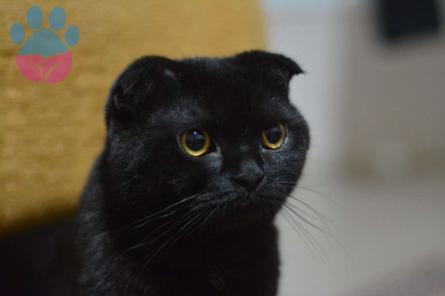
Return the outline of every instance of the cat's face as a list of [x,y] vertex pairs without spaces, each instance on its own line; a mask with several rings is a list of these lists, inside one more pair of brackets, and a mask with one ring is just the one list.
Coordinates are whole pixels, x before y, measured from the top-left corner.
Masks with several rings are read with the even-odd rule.
[[187,214],[192,218],[194,211],[203,220],[240,224],[253,222],[263,219],[272,219],[296,183],[301,173],[309,143],[307,123],[288,99],[288,82],[293,75],[301,73],[301,69],[292,61],[282,56],[261,52],[249,52],[232,57],[220,59],[194,59],[175,61],[157,57],[142,58],[131,65],[119,78],[112,90],[107,108],[108,137],[107,142],[108,161],[118,206],[128,213],[129,224],[150,217]]

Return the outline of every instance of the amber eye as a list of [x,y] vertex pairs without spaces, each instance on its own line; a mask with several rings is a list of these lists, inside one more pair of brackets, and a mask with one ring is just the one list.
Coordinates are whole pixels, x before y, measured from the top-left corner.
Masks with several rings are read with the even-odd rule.
[[263,131],[261,135],[262,144],[265,148],[274,150],[280,148],[283,144],[285,142],[286,136],[286,130],[284,126],[280,123],[276,123]]
[[209,136],[206,131],[199,129],[194,129],[186,132],[181,135],[180,140],[180,144],[182,149],[188,154],[196,157],[204,155],[209,150],[210,146],[210,140]]

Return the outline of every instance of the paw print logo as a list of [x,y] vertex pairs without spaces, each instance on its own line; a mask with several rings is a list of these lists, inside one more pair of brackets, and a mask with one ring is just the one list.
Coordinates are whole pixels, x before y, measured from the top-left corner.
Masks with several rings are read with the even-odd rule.
[[68,75],[72,66],[72,54],[68,49],[77,44],[80,38],[80,32],[78,27],[74,25],[69,26],[65,31],[63,38],[58,36],[62,34],[66,21],[66,14],[64,9],[60,7],[54,7],[49,14],[49,20],[50,28],[43,28],[44,15],[41,8],[37,6],[32,6],[27,13],[27,24],[33,31],[32,35],[27,39],[25,37],[25,28],[21,23],[17,22],[12,25],[10,35],[13,42],[21,46],[19,53],[16,57],[17,64],[22,74],[31,81],[51,83],[57,83],[64,80]]

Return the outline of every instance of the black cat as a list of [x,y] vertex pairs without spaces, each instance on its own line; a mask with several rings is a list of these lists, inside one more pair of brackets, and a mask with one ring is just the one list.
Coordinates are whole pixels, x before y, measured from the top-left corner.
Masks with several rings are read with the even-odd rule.
[[289,81],[293,75],[302,73],[300,67],[290,59],[281,55],[258,51],[250,51],[226,58],[199,58],[175,60],[154,56],[140,58],[130,65],[119,77],[112,88],[106,108],[107,133],[105,147],[95,164],[83,195],[76,225],[78,239],[77,250],[78,261],[69,265],[77,270],[70,273],[79,275],[75,294],[92,295],[208,296],[212,295],[249,296],[276,296],[279,271],[277,236],[274,218],[299,179],[309,145],[309,135],[307,123],[288,99]]
[[297,64],[285,56],[259,51],[252,51],[225,58],[196,58],[176,61],[161,57],[144,57],[134,62],[121,75],[113,87],[106,108],[107,135],[105,148],[94,168],[83,197],[80,213],[81,261],[81,287],[86,295],[205,295],[276,296],[278,272],[277,233],[273,223],[273,219],[300,176],[309,142],[308,125],[287,97],[290,77],[303,72]]

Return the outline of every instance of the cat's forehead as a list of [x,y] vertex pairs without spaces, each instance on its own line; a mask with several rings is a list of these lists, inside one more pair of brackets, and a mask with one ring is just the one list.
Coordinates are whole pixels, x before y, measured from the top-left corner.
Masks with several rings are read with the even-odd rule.
[[181,79],[181,91],[179,95],[188,97],[198,105],[205,109],[210,108],[216,112],[219,110],[227,116],[231,114],[237,114],[243,111],[251,110],[255,107],[259,107],[266,104],[272,104],[271,99],[275,97],[282,97],[287,96],[287,92],[283,91],[280,85],[274,83],[272,76],[263,75],[261,76],[252,69],[236,62],[236,60],[220,58],[222,59],[203,59],[187,61]]
[[210,123],[217,123],[219,127],[237,129],[241,127],[256,126],[273,122],[294,115],[294,107],[290,105],[287,96],[287,90],[282,87],[274,81],[272,76],[261,76],[253,70],[239,64],[232,60],[220,59],[201,59],[186,62],[180,80],[180,88],[170,105],[168,119],[180,124],[201,126]]
[[254,77],[249,77],[249,69],[232,60],[228,59],[201,58],[199,59],[188,60],[184,61],[181,73],[181,84],[186,92],[198,92],[204,94],[207,92],[214,93],[219,92],[219,95],[234,93],[239,94],[244,91],[248,91],[249,86],[247,82]]

